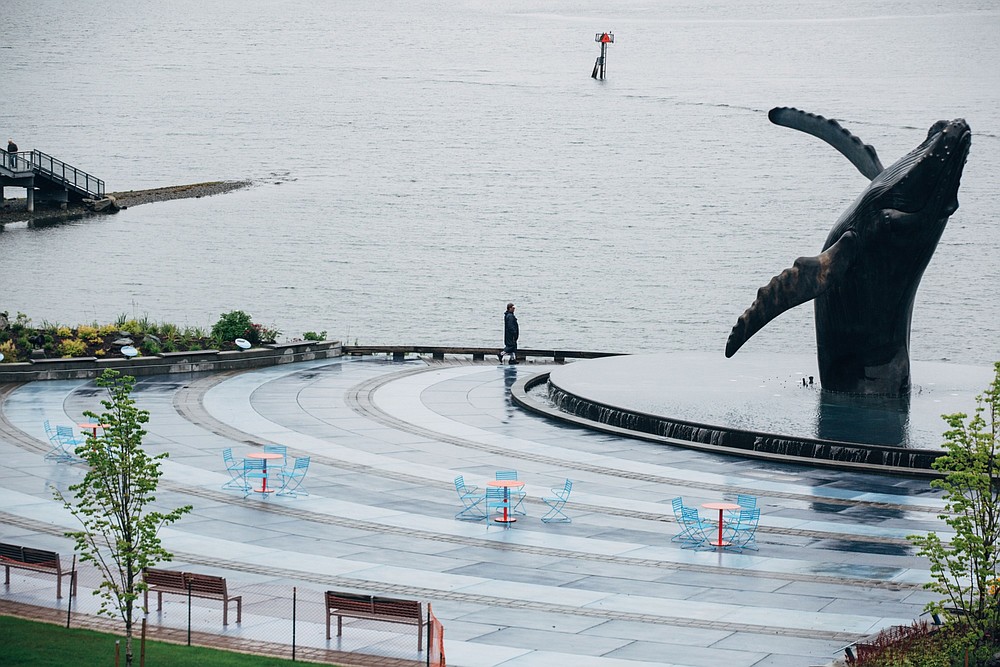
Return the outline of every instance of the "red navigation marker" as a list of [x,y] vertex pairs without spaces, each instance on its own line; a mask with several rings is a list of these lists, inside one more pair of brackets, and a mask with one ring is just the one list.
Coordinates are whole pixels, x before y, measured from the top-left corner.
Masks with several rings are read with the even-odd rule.
[[601,44],[601,54],[598,58],[593,69],[592,78],[601,79],[605,79],[606,63],[606,52],[608,44],[614,43],[614,33],[605,32],[603,33],[597,33],[595,37],[595,41]]

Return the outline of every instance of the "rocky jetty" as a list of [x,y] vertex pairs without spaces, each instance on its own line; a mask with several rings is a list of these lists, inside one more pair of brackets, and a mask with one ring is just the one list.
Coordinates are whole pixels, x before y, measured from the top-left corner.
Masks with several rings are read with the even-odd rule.
[[197,198],[221,194],[251,186],[253,181],[218,181],[140,190],[133,190],[109,193],[102,199],[85,199],[81,203],[68,205],[65,209],[47,208],[43,206],[36,206],[35,212],[27,212],[25,199],[5,199],[0,205],[0,226],[11,222],[27,221],[35,223],[54,222],[114,212],[134,206],[175,199],[188,198]]

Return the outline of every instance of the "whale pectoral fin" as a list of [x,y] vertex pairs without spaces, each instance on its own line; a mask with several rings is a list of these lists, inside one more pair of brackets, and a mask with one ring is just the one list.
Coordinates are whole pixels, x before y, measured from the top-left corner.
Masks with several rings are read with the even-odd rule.
[[856,250],[857,236],[849,230],[838,241],[818,256],[797,258],[791,268],[786,269],[758,290],[756,299],[739,318],[728,339],[725,353],[727,358],[733,356],[748,339],[782,313],[794,307],[817,297],[840,279],[850,269]]
[[836,149],[853,163],[863,175],[872,180],[884,170],[874,147],[867,144],[840,125],[837,121],[789,107],[777,107],[769,110],[768,117],[772,123],[801,131],[817,137],[825,141]]

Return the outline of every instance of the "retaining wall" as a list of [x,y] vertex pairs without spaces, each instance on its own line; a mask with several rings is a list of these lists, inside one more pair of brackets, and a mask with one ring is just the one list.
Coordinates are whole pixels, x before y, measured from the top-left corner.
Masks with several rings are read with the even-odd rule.
[[163,353],[153,356],[128,359],[119,357],[103,359],[92,357],[44,359],[21,363],[0,363],[0,383],[96,378],[108,367],[134,377],[163,374],[239,370],[342,356],[343,348],[339,341],[300,341],[290,343],[270,344],[248,350],[232,351],[207,350]]

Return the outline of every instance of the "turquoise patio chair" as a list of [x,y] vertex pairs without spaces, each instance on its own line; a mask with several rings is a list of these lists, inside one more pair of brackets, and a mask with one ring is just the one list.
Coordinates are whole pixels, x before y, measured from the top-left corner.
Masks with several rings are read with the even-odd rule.
[[550,508],[546,514],[541,517],[542,522],[547,523],[567,523],[571,522],[571,518],[562,511],[569,498],[573,487],[573,483],[570,479],[566,479],[563,488],[552,488],[553,497],[542,497],[543,502]]
[[300,495],[307,496],[309,495],[308,491],[301,487],[302,482],[309,468],[311,457],[308,456],[295,458],[294,463],[291,469],[287,471],[281,470],[282,486],[276,495],[283,496],[296,496]]
[[[697,544],[705,540],[703,531],[702,520],[699,516],[696,508],[691,508],[684,505],[681,497],[672,498],[672,502],[673,513],[679,528],[677,533],[671,538],[671,542],[679,542],[683,546],[689,544]],[[685,510],[690,510],[686,514]]]
[[740,506],[740,510],[730,510],[726,512],[727,518],[733,521],[737,520],[740,511],[746,509],[751,510],[757,508],[757,497],[752,495],[744,494],[737,494],[736,503]]
[[682,548],[698,550],[715,548],[711,543],[713,536],[717,536],[717,524],[701,518],[697,508],[684,506],[681,510],[681,521],[687,532],[687,536],[681,543]]
[[226,470],[229,474],[231,479],[222,485],[222,489],[231,490],[243,490],[246,485],[243,479],[243,463],[234,459],[232,452],[232,448],[225,448],[223,451],[223,459]]
[[[522,515],[526,515],[526,511],[522,507],[526,494],[522,489],[509,488],[509,495],[512,507],[510,511],[516,514]],[[518,480],[518,474],[516,470],[500,470],[495,473],[495,480]]]
[[505,492],[505,488],[487,486],[485,496],[486,502],[488,527],[495,522],[501,523],[505,528],[509,528],[512,521],[504,522],[496,520],[500,517],[494,517],[493,514],[503,515],[505,508],[509,518],[512,514],[510,510],[509,497]]
[[85,444],[86,441],[76,436],[73,427],[57,425],[55,428],[55,437],[50,439],[52,446],[49,451],[44,457],[48,460],[53,460],[59,462],[65,462],[74,461],[79,459],[75,452],[76,448]]
[[287,452],[287,447],[282,445],[273,445],[265,445],[263,449],[264,452],[281,454],[282,458],[280,461],[276,459],[272,461],[271,465],[275,467],[280,468],[282,473],[287,466],[288,457]]
[[755,539],[755,535],[760,515],[760,509],[742,509],[739,513],[738,519],[734,522],[728,523],[724,528],[724,540],[730,543],[724,549],[738,551],[749,549],[755,551],[759,550]]
[[468,487],[465,483],[463,475],[459,475],[454,478],[454,483],[456,490],[463,505],[463,509],[455,515],[455,519],[462,520],[480,521],[488,517],[483,505],[486,498],[485,494],[478,493],[478,487],[474,485]]
[[[243,462],[243,471],[242,475],[244,484],[243,488],[245,499],[253,493],[261,493],[265,498],[270,494],[262,490],[266,488],[266,482],[270,480],[272,475],[272,470],[266,470],[264,459],[256,459],[246,458]],[[254,481],[260,482],[260,488],[254,488]]]

